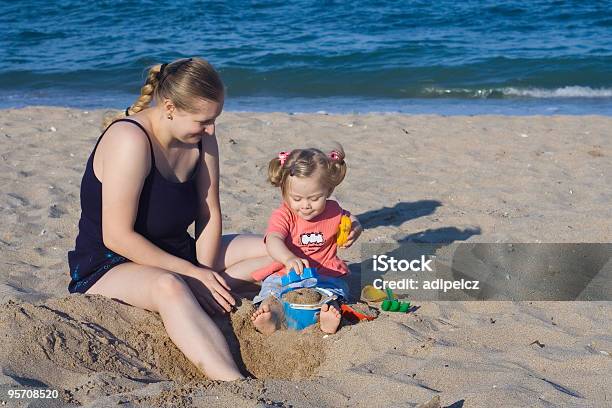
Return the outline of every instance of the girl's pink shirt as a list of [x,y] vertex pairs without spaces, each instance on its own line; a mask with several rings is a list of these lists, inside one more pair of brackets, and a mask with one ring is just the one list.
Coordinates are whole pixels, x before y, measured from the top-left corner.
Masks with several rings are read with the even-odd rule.
[[[273,212],[269,220],[264,241],[270,233],[274,232],[284,237],[285,244],[290,251],[298,257],[308,259],[310,266],[316,268],[319,274],[335,277],[346,275],[350,272],[347,266],[337,255],[337,248],[336,239],[342,215],[350,215],[347,211],[343,210],[335,200],[327,200],[325,210],[312,220],[304,220],[298,216],[284,203]],[[252,275],[256,280],[262,280],[273,273],[286,274],[284,265],[279,262],[275,262],[270,265],[255,271]]]

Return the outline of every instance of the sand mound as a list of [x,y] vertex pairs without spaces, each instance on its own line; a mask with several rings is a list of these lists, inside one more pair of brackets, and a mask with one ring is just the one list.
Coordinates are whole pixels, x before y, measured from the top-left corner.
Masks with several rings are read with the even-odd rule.
[[314,326],[300,332],[292,330],[280,330],[269,336],[265,336],[255,330],[250,317],[254,310],[252,303],[245,300],[236,312],[232,314],[231,323],[238,340],[242,360],[247,370],[257,378],[275,378],[294,379],[308,377],[314,375],[317,369],[325,357],[322,337],[322,333]]
[[314,289],[306,288],[302,288],[294,290],[288,292],[282,296],[283,300],[290,303],[296,304],[307,305],[316,304],[320,302],[322,298],[322,294]]

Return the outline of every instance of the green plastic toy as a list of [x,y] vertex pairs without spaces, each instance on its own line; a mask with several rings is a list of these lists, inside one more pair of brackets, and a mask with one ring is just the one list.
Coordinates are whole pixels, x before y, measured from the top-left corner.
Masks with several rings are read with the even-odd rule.
[[381,309],[384,311],[405,313],[409,311],[411,306],[410,302],[402,302],[394,299],[393,293],[391,289],[387,288],[386,290],[387,294],[387,299],[384,300],[381,305]]

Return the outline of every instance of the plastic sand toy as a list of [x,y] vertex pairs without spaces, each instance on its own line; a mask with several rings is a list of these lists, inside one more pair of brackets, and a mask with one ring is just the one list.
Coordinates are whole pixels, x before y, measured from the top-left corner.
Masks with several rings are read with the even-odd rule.
[[349,233],[350,233],[352,224],[349,216],[342,215],[338,231],[337,240],[337,246],[343,246],[347,242]]
[[410,302],[403,302],[396,300],[391,290],[392,289],[387,289],[387,299],[384,300],[381,305],[381,309],[384,311],[405,313],[409,311],[411,306]]
[[[286,323],[288,328],[297,330],[301,330],[314,324],[317,322],[317,315],[320,311],[323,305],[338,298],[338,297],[328,290],[320,288],[316,288],[317,278],[316,268],[305,268],[300,276],[293,269],[287,274],[281,277],[281,283],[283,287],[281,294],[281,303],[283,307]],[[322,296],[319,302],[314,304],[301,304],[291,303],[283,300],[282,295],[286,293],[299,288],[311,288],[319,292]]]
[[317,316],[320,312],[322,306],[327,303],[337,298],[336,296],[326,289],[318,288],[312,288],[321,293],[322,297],[318,303],[314,304],[300,304],[290,303],[281,299],[286,323],[288,328],[297,330],[301,330],[317,323]]
[[411,306],[410,302],[402,302],[395,300],[392,301],[388,300],[384,300],[380,308],[384,311],[405,313],[409,311]]
[[316,285],[318,277],[316,270],[316,268],[304,268],[304,269],[301,275],[296,273],[294,269],[292,269],[285,275],[281,276],[281,283],[283,287],[288,286],[294,283],[298,283],[300,287],[311,287]]
[[367,285],[362,288],[361,294],[361,300],[368,302],[379,302],[385,299],[387,296],[386,292],[380,289],[378,289],[371,285]]
[[350,321],[354,322],[367,320],[369,321],[373,320],[378,316],[374,315],[368,315],[357,310],[353,307],[347,304],[342,304],[341,307],[342,317],[346,318]]

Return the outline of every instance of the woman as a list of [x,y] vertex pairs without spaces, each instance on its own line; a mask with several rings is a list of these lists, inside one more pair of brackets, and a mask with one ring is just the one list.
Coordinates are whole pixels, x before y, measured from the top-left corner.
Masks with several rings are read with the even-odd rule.
[[[101,135],[87,163],[81,186],[81,217],[75,250],[68,253],[71,275],[70,292],[104,295],[140,308],[158,312],[171,339],[186,356],[211,379],[234,380],[243,377],[233,360],[225,339],[209,315],[218,312],[229,312],[235,302],[229,290],[252,280],[251,272],[273,261],[268,256],[261,236],[253,235],[222,236],[219,196],[219,159],[214,122],[222,111],[224,100],[223,84],[218,74],[208,62],[196,57],[151,67],[139,98],[126,112],[129,118],[115,118]],[[187,228],[195,220],[195,240],[188,235]],[[353,240],[361,233],[359,228],[353,231]]]

